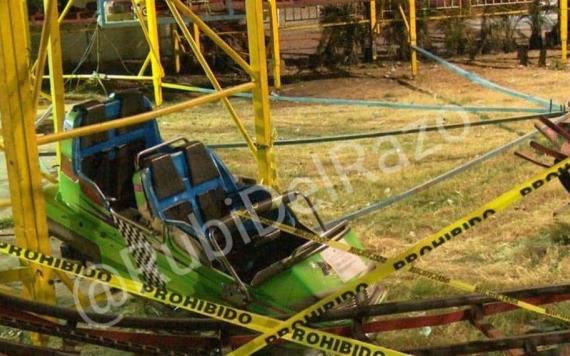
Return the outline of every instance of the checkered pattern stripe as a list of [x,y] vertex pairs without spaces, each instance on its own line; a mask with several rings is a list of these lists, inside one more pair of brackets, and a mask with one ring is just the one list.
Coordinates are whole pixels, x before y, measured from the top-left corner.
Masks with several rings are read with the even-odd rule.
[[164,288],[165,284],[161,276],[156,263],[156,252],[148,241],[145,233],[138,228],[133,224],[128,222],[125,218],[118,216],[116,213],[112,212],[113,220],[115,225],[119,230],[125,239],[127,247],[146,283],[159,288]]

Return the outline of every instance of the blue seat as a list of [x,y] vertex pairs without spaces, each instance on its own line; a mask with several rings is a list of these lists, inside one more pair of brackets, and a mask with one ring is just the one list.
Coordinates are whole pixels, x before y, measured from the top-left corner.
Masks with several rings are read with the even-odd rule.
[[[89,185],[94,184],[110,200],[113,207],[118,211],[130,208],[136,208],[132,178],[135,171],[135,157],[141,151],[158,144],[162,141],[155,119],[142,124],[116,129],[79,138],[72,139],[72,149],[73,155],[71,164],[75,175],[90,184],[82,187],[90,197],[94,195],[89,192]],[[74,106],[66,121],[66,127],[78,128],[102,123],[152,110],[151,102],[138,91],[131,90],[115,93],[106,102],[92,101]]]
[[[149,207],[155,216],[166,222],[174,224],[191,236],[200,239],[206,227],[217,227],[211,220],[222,220],[230,214],[232,210],[242,209],[246,206],[239,193],[245,189],[254,187],[254,193],[247,196],[252,205],[272,198],[271,194],[261,186],[243,186],[238,183],[221,160],[200,142],[190,142],[184,146],[160,151],[145,159],[142,177],[144,189]],[[250,283],[257,272],[269,266],[275,261],[286,257],[305,242],[303,239],[281,232],[274,228],[267,229],[261,237],[253,221],[246,221],[239,231],[229,229],[233,233],[232,248],[226,257],[242,281]],[[287,207],[283,206],[286,210],[284,223],[296,226],[296,219]],[[278,208],[260,214],[269,219],[278,219]],[[216,240],[223,250],[227,241],[217,234]],[[253,244],[249,246],[240,236],[245,231]]]
[[228,215],[234,204],[226,204],[226,198],[238,195],[238,187],[236,181],[216,155],[199,142],[190,142],[184,146],[176,148],[169,152],[162,152],[149,157],[145,161],[143,169],[143,184],[148,201],[154,215],[165,221],[172,220],[193,225],[189,215],[193,214],[199,227],[205,225],[208,221],[221,218]]

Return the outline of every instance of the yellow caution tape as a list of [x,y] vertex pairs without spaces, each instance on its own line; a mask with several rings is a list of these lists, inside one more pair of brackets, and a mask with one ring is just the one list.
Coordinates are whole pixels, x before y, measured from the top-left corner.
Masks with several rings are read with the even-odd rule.
[[[106,285],[132,294],[170,306],[188,311],[265,334],[279,325],[281,321],[257,314],[190,296],[183,295],[166,289],[156,287],[126,278],[112,274],[104,270],[86,267],[84,265],[19,247],[0,241],[0,253],[18,258],[24,261]],[[353,355],[387,356],[406,355],[397,351],[345,337],[302,326],[291,335],[281,335],[284,339],[306,347],[336,354]]]
[[[306,324],[308,320],[316,318],[324,314],[329,310],[337,306],[345,299],[341,297],[347,293],[354,293],[386,278],[396,272],[410,268],[414,262],[450,241],[459,237],[466,232],[540,188],[550,181],[559,177],[561,173],[570,171],[570,157],[554,165],[540,174],[508,191],[475,211],[449,225],[438,232],[421,240],[409,248],[394,257],[388,259],[369,273],[348,283],[342,288],[293,316],[268,332],[262,334],[228,355],[249,355],[276,341],[280,338],[291,333]],[[558,315],[558,319],[566,317],[551,312],[547,312],[552,315]]]
[[[443,284],[457,289],[471,293],[477,293],[502,302],[514,305],[522,309],[555,319],[563,322],[570,323],[570,317],[560,313],[553,312],[543,307],[537,306],[479,286],[475,286],[457,279],[453,279],[441,274],[425,270],[413,266],[407,271],[420,276]],[[256,215],[255,216],[246,211],[240,211],[233,213],[237,216],[258,221],[265,225],[274,227],[287,233],[340,250],[381,263],[386,263],[388,258],[367,250],[357,248],[344,243],[323,237],[313,232],[303,230]]]

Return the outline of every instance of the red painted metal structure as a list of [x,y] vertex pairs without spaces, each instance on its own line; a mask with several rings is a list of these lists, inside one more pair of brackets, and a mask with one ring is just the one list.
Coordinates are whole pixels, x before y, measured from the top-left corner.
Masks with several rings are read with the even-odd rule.
[[[253,335],[241,335],[242,329],[224,327],[220,322],[201,319],[163,318],[156,319],[136,318],[126,318],[115,326],[107,329],[95,329],[84,326],[78,327],[79,315],[76,311],[59,307],[54,307],[5,295],[0,295],[0,300],[11,307],[0,308],[0,325],[61,337],[65,340],[88,343],[128,351],[153,353],[176,352],[186,352],[190,349],[204,349],[211,350],[225,346],[236,348],[252,339]],[[570,330],[542,333],[506,338],[487,321],[485,317],[516,310],[515,306],[496,301],[477,295],[463,295],[463,296],[425,300],[389,303],[335,312],[325,316],[324,320],[346,320],[351,325],[327,328],[328,332],[350,337],[392,331],[446,325],[458,322],[469,322],[483,333],[489,340],[474,341],[463,344],[433,347],[406,351],[415,354],[456,354],[461,350],[475,352],[482,350],[509,350],[510,355],[522,355],[521,347],[570,343]],[[503,293],[536,305],[559,303],[570,300],[570,284],[507,291]],[[420,311],[437,311],[423,316],[410,316],[388,317],[392,315]],[[210,330],[210,336],[205,336],[199,332]],[[374,321],[365,321],[369,316],[376,316]],[[111,319],[117,316],[106,316]]]

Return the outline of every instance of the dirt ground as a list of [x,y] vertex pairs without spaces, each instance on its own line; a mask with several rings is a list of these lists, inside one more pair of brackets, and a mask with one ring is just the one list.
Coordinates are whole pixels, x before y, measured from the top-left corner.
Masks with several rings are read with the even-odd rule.
[[[515,139],[533,129],[534,121],[470,128],[465,130],[437,132],[348,142],[279,147],[275,151],[281,189],[300,189],[315,200],[323,216],[330,220],[397,194]],[[570,213],[561,213],[555,218],[552,213],[568,204],[568,194],[555,182],[506,212],[499,215],[420,262],[419,266],[474,284],[500,289],[566,282],[570,271],[570,258],[568,251]],[[540,171],[538,167],[516,158],[511,150],[445,182],[368,216],[353,221],[352,226],[369,248],[390,256],[443,227]],[[280,95],[379,100],[408,103],[525,107],[535,107],[525,101],[482,88],[430,62],[421,62],[419,76],[414,80],[410,79],[408,63],[387,63],[376,65],[363,65],[337,77],[304,80],[297,75],[289,76]],[[514,113],[459,114],[345,106],[304,105],[285,103],[272,103],[271,111],[277,139],[283,139],[386,130],[435,124],[439,121],[447,123],[469,122],[522,115]],[[570,96],[570,71],[556,70],[559,53],[550,51],[547,68],[536,67],[538,53],[531,53],[532,66],[520,67],[514,54],[479,57],[473,64],[460,59],[453,60],[464,68],[501,85],[563,104]],[[161,120],[162,131],[169,137],[183,135],[211,143],[235,142],[241,139],[221,104],[213,104]],[[385,345],[399,349],[425,345],[465,341],[483,337],[465,322],[447,327],[381,334],[378,339]],[[399,274],[384,281],[389,289],[388,300],[408,300],[462,293],[407,274]],[[522,312],[489,318],[505,334],[517,334],[532,330],[551,330],[557,323]],[[256,164],[246,149],[217,150],[236,174],[255,176]],[[250,105],[244,100],[234,99],[234,103],[249,128],[253,128]],[[518,150],[530,151],[527,143]],[[570,305],[562,305],[561,310],[570,310]]]

